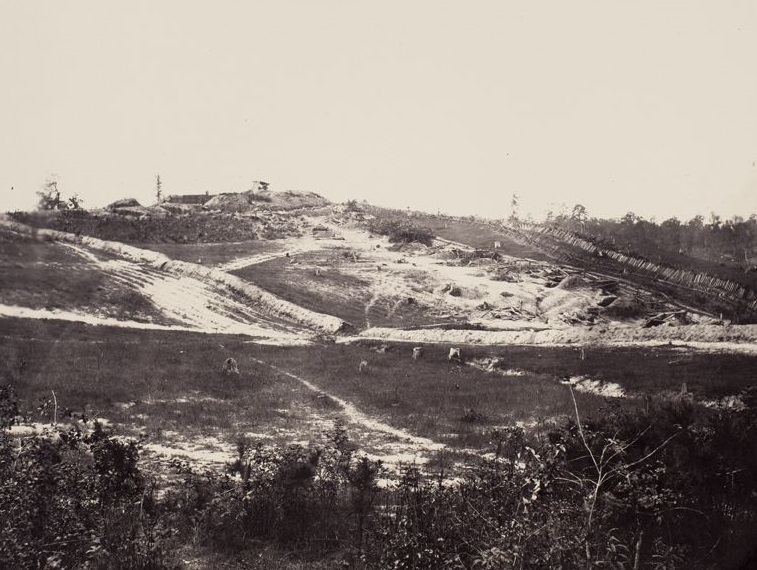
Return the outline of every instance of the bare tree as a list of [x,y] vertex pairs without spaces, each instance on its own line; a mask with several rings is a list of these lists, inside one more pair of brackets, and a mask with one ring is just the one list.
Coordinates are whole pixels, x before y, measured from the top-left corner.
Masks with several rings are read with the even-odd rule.
[[160,174],[156,174],[156,200],[159,204],[162,200],[162,183],[161,179]]
[[84,201],[77,193],[75,193],[67,199],[66,204],[66,208],[76,210],[81,209]]
[[66,206],[65,202],[61,199],[60,191],[58,188],[58,182],[56,177],[53,174],[45,183],[42,190],[37,192],[38,197],[39,195],[38,209],[43,210],[53,210],[64,209]]

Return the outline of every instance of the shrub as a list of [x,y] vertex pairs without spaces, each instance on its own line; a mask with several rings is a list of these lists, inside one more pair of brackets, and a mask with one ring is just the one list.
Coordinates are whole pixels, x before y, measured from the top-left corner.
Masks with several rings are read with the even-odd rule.
[[242,439],[238,444],[238,456],[229,466],[229,473],[222,475],[210,473],[199,474],[188,471],[179,489],[169,493],[166,500],[176,519],[175,523],[183,532],[192,531],[197,542],[213,549],[230,552],[244,548],[252,539],[269,541],[313,555],[336,551],[352,543],[359,552],[377,491],[376,481],[381,465],[364,457],[354,458],[354,449],[342,425],[338,423],[329,435],[329,442],[325,447],[308,449],[298,445],[269,448],[259,442],[252,444]]
[[0,508],[4,522],[0,527],[0,568],[76,567],[152,569],[175,568],[160,543],[167,531],[160,527],[154,502],[137,467],[138,443],[121,441],[96,427],[93,434],[85,435],[77,428],[17,439],[12,437],[5,431],[0,432]]
[[19,414],[19,409],[13,386],[11,385],[6,385],[4,386],[0,386],[0,430],[2,430],[12,426],[16,421]]
[[[271,447],[241,438],[227,473],[191,471],[186,463],[176,462],[178,482],[158,496],[138,468],[140,442],[115,438],[97,426],[89,436],[76,429],[16,440],[0,429],[0,567],[162,568],[176,567],[168,553],[178,541],[231,557],[255,545],[284,549],[317,564],[325,560],[348,567],[400,569],[602,567],[739,568],[754,560],[753,536],[757,528],[757,389],[743,394],[744,410],[705,409],[680,396],[659,397],[645,410],[621,410],[590,421],[577,417],[537,437],[515,426],[490,430],[494,453],[469,465],[454,484],[414,467],[405,468],[394,487],[379,489],[380,464],[357,454],[342,423],[335,424],[322,447]],[[474,409],[465,414],[476,419]]]
[[407,243],[418,242],[428,246],[432,245],[434,236],[430,229],[417,226],[411,223],[394,219],[378,219],[372,221],[368,228],[372,232],[388,236],[391,243]]

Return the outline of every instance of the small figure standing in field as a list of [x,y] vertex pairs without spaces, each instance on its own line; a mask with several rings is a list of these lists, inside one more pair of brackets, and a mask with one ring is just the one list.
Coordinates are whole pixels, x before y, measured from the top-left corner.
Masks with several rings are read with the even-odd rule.
[[454,348],[454,347],[449,349],[448,358],[448,362],[450,362],[454,360],[458,362],[459,364],[461,361],[461,355],[460,348]]
[[423,347],[414,347],[412,350],[412,359],[415,360],[419,360],[423,355]]
[[362,360],[359,364],[359,373],[362,374],[366,373],[368,370],[368,363],[366,360]]
[[234,358],[228,357],[224,362],[222,368],[222,374],[225,376],[239,376],[239,371],[237,362]]

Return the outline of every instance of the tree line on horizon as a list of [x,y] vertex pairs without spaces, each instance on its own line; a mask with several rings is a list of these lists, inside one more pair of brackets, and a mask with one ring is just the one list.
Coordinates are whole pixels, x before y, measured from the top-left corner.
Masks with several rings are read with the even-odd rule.
[[590,238],[614,249],[629,252],[633,251],[643,253],[650,257],[657,255],[663,258],[663,252],[684,255],[742,266],[744,270],[752,269],[757,263],[757,213],[746,218],[736,215],[728,220],[713,212],[707,221],[701,214],[683,222],[677,217],[670,217],[658,223],[654,218],[647,219],[630,211],[620,218],[608,219],[589,216],[586,207],[577,203],[570,212],[556,215],[549,215],[543,224],[560,228]]

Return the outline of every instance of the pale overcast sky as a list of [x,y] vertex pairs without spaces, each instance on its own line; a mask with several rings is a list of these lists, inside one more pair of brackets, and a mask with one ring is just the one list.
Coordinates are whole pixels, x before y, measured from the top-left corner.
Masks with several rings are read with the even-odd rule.
[[272,189],[315,191],[338,203],[352,198],[395,207],[507,217],[512,193],[521,196],[521,212],[541,216],[549,206],[584,204],[592,216],[617,217],[629,211],[661,220],[674,215],[684,219],[713,210],[726,217],[757,212],[757,2],[729,0],[341,0],[60,2],[32,0],[0,3],[0,210],[31,207],[42,184],[54,173],[64,194],[79,193],[90,208],[133,196],[146,204],[154,200],[155,174],[161,174],[165,193],[196,193],[246,190],[253,180],[269,180]]

